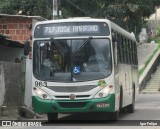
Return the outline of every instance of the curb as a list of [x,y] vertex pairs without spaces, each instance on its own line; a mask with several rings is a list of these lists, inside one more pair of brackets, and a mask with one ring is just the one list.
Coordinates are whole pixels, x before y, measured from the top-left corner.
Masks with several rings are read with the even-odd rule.
[[21,106],[19,110],[19,113],[20,115],[25,117],[26,118],[41,118],[45,116],[44,114],[40,115],[41,114],[36,113],[31,109],[29,109],[29,108],[25,106]]

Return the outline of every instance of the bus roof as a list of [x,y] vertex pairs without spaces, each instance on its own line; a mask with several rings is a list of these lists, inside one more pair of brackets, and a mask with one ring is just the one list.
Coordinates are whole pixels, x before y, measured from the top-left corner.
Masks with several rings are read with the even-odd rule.
[[74,17],[72,18],[66,19],[50,20],[37,22],[35,26],[38,24],[47,24],[54,23],[69,22],[105,22],[110,26],[111,26],[112,29],[117,32],[136,42],[136,40],[135,36],[124,29],[111,21],[107,19],[101,19],[86,17]]
[[130,33],[121,27],[114,23],[110,21],[111,27],[114,31],[116,31],[121,34],[132,40],[136,42],[136,40],[135,36],[133,32]]
[[75,18],[63,19],[53,20],[49,20],[45,21],[37,22],[37,24],[42,24],[55,23],[68,22],[105,22],[109,23],[109,20],[107,19],[98,19],[86,17],[85,18],[83,17],[79,17]]

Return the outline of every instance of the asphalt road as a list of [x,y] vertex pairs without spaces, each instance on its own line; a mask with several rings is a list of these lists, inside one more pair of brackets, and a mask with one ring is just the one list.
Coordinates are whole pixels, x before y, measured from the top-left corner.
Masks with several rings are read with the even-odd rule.
[[[138,96],[138,100],[136,101],[136,105],[135,112],[133,113],[120,113],[119,121],[110,121],[106,119],[107,118],[102,115],[104,114],[92,114],[88,113],[74,114],[59,114],[59,119],[56,123],[48,123],[47,121],[47,117],[45,117],[42,119],[40,120],[44,120],[44,122],[42,122],[42,125],[50,129],[52,128],[53,129],[106,129],[107,126],[107,129],[119,129],[123,128],[124,129],[129,129],[125,126],[131,126],[128,128],[132,129],[136,128],[137,129],[160,129],[160,94],[141,94]],[[10,129],[14,127],[12,127],[2,127],[5,129]],[[39,128],[41,127],[30,127],[28,128],[33,129]],[[18,127],[21,129],[25,128],[27,127]],[[35,119],[35,120],[39,120],[40,119]],[[155,125],[154,127],[152,126]]]
[[[124,120],[160,120],[160,94],[139,94],[136,103],[135,112],[133,113],[120,113],[119,119],[120,121],[122,120],[126,121]],[[60,114],[59,116],[59,120],[66,121],[64,120],[75,121],[89,121],[90,124],[92,119],[92,122],[94,119],[96,123],[106,120],[106,117],[103,116],[103,112],[102,114],[86,113],[80,113],[78,114]]]

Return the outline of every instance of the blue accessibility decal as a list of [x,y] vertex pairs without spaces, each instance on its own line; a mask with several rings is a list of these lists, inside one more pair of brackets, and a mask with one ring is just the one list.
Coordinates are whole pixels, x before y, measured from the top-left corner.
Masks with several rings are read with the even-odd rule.
[[79,74],[80,72],[80,67],[79,66],[75,66],[73,69],[73,73],[75,74]]

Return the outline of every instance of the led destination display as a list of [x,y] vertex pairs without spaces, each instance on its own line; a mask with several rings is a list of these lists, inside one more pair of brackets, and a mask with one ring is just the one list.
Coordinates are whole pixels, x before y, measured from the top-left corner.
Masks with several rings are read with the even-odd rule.
[[109,35],[109,31],[108,26],[106,23],[98,22],[97,23],[93,22],[85,22],[81,23],[75,22],[71,22],[65,23],[65,22],[63,23],[58,23],[46,24],[38,25],[35,30],[36,33],[34,34],[35,38],[40,38],[57,37],[67,37],[84,36],[105,36]]
[[97,25],[82,25],[80,26],[52,26],[54,27],[50,26],[44,27],[44,32],[43,30],[44,35],[48,35],[56,33],[55,34],[73,33],[84,32],[90,32],[95,33],[93,32],[98,33],[99,31],[99,26]]

